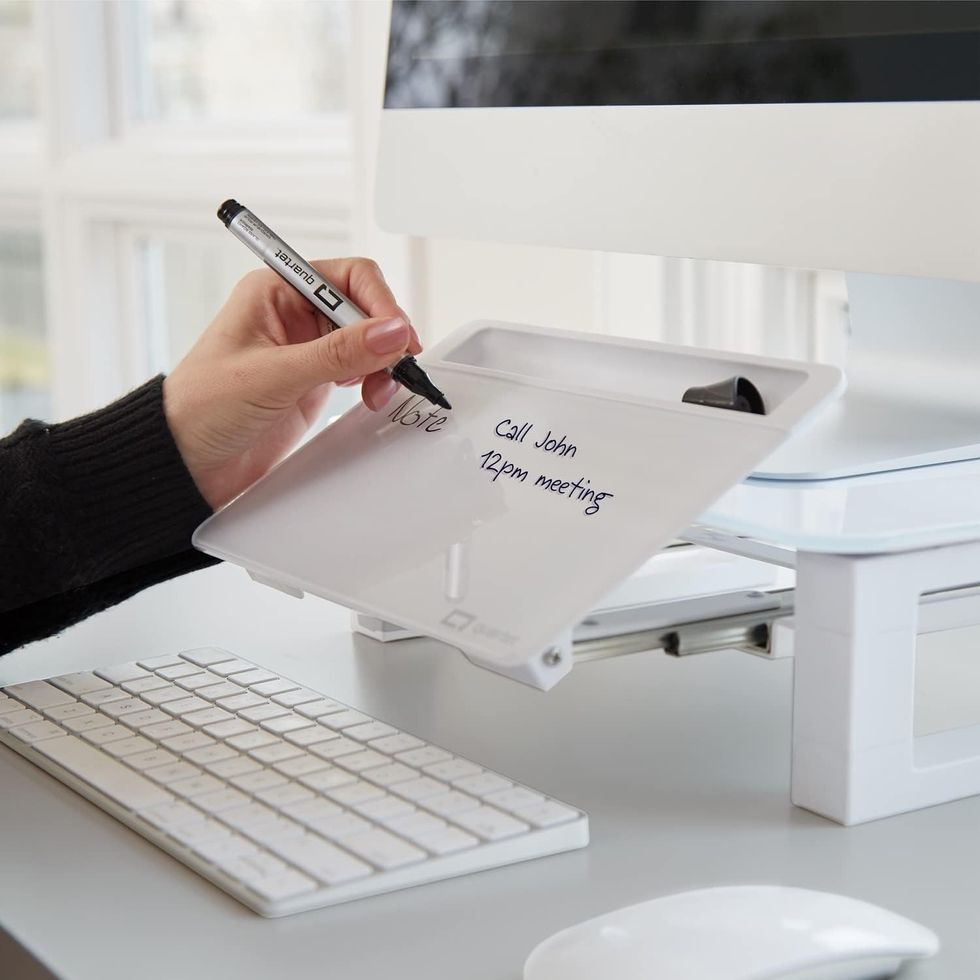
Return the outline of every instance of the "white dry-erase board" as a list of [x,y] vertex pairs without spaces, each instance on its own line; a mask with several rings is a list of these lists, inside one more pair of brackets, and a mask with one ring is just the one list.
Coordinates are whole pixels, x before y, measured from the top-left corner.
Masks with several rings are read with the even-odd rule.
[[[199,528],[193,541],[200,550],[246,567],[256,578],[289,591],[315,594],[447,642],[481,665],[547,690],[570,668],[570,658],[545,654],[601,598],[762,461],[804,417],[840,389],[841,375],[835,368],[487,321],[462,326],[424,357],[425,369],[454,406],[445,412],[404,391],[380,414],[359,405],[337,420]],[[681,403],[686,388],[715,383],[735,374],[747,377],[763,393],[766,416]]]

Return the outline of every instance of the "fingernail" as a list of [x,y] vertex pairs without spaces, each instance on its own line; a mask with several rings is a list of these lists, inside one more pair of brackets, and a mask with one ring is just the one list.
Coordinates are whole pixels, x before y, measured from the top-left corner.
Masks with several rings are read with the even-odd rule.
[[407,323],[401,318],[394,318],[371,324],[367,329],[365,335],[365,343],[372,352],[378,354],[387,354],[406,348],[408,344],[410,335],[410,329]]
[[399,387],[398,383],[388,376],[383,385],[372,393],[372,403],[369,407],[374,411],[378,411],[385,407]]

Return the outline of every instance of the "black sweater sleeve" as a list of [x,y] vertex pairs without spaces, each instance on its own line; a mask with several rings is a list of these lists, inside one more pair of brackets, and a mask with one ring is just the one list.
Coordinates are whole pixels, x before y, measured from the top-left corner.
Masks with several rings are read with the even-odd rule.
[[192,548],[189,541],[194,528],[212,513],[185,466],[168,427],[163,409],[162,377],[157,377],[104,409],[59,425],[28,420],[0,443],[0,654],[58,631],[153,584],[215,562]]

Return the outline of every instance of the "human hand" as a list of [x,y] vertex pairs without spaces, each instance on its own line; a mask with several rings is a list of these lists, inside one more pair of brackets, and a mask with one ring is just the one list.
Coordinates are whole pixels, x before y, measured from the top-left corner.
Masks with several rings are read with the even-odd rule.
[[418,353],[422,348],[405,312],[398,306],[376,263],[364,258],[319,260],[311,264],[369,314],[370,319],[330,332],[332,325],[304,298],[271,270],[256,270],[239,281],[219,313],[163,384],[164,411],[179,451],[204,499],[215,509],[223,505],[264,474],[292,448],[316,418],[334,383],[354,383],[362,379],[362,398],[368,407],[377,411],[388,402],[399,386],[383,371],[406,353]]

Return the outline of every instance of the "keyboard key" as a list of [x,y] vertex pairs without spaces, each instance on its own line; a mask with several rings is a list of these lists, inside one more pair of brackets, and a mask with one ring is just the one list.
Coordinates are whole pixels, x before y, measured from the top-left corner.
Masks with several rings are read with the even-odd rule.
[[340,730],[348,727],[365,724],[374,721],[370,717],[360,712],[348,709],[349,710],[334,712],[317,718],[318,722],[334,730]]
[[363,746],[359,743],[341,736],[324,742],[317,742],[309,746],[309,751],[325,759],[334,759],[343,755],[361,751]]
[[437,747],[428,745],[420,748],[398,753],[394,756],[397,760],[406,764],[420,768],[452,759],[452,755]]
[[299,756],[274,763],[273,768],[290,777],[296,777],[327,768],[329,764],[317,757],[308,754],[304,754]]
[[365,832],[371,829],[371,824],[366,820],[352,813],[342,812],[336,815],[309,823],[310,828],[325,837],[337,843],[343,841],[346,837]]
[[29,707],[41,711],[47,708],[72,703],[76,700],[73,696],[45,681],[33,681],[24,683],[10,685],[5,690],[8,695],[16,698]]
[[178,761],[177,757],[166,751],[159,749],[150,749],[152,750],[136,754],[130,755],[125,758],[126,763],[136,769],[143,770],[171,764]]
[[363,742],[397,734],[397,730],[391,726],[380,722],[373,721],[365,724],[350,726],[344,732],[344,736]]
[[231,836],[204,841],[200,841],[194,844],[193,850],[203,858],[213,864],[219,865],[244,855],[260,853],[255,844],[238,835],[232,834]]
[[186,798],[192,798],[222,790],[225,786],[222,782],[210,775],[203,774],[174,782],[168,784],[169,791]]
[[97,745],[104,745],[110,742],[126,739],[133,737],[132,731],[121,725],[113,724],[105,727],[90,729],[82,733],[82,738],[91,743]]
[[270,697],[275,694],[280,694],[289,691],[297,690],[297,686],[290,681],[277,677],[273,679],[258,683],[254,683],[250,685],[252,691],[265,697]]
[[397,815],[393,817],[382,817],[378,819],[401,836],[416,841],[420,838],[446,832],[450,829],[446,821],[420,810],[404,815]]
[[281,808],[288,804],[292,804],[312,800],[319,802],[311,791],[294,783],[285,783],[285,784],[266,789],[259,790],[254,792],[255,797],[270,805]]
[[259,722],[282,715],[288,714],[289,709],[271,702],[267,702],[264,704],[243,709],[238,712],[239,716],[244,719],[251,722]]
[[478,808],[453,814],[452,821],[486,840],[493,841],[516,835],[529,829],[527,823],[518,820],[490,806],[482,806]]
[[215,664],[229,662],[235,659],[225,651],[213,648],[202,648],[197,650],[186,651],[180,654],[181,659],[188,661],[193,664],[200,667],[210,667]]
[[385,737],[369,742],[369,747],[390,755],[423,746],[424,742],[414,736],[403,733]]
[[110,683],[89,672],[75,672],[51,678],[49,682],[76,697],[100,690],[110,689]]
[[65,719],[62,723],[67,730],[77,733],[81,733],[95,728],[108,727],[113,725],[112,720],[103,715],[93,712],[92,714],[84,715],[75,718]]
[[392,785],[392,790],[402,796],[413,801],[417,801],[445,793],[448,789],[446,784],[427,777],[421,777],[417,779],[397,783]]
[[[296,711],[306,717],[311,718],[317,718],[325,714],[347,709],[345,706],[333,700],[320,698],[320,699],[296,705]],[[273,698],[279,703],[281,703],[277,698]]]
[[107,687],[105,688],[96,690],[80,695],[80,700],[89,705],[96,707],[109,702],[128,698],[129,696],[126,691],[113,687]]
[[412,838],[417,844],[436,855],[443,855],[453,853],[480,844],[478,838],[457,828],[448,827],[445,829],[432,834],[418,835]]
[[286,732],[311,727],[316,727],[315,723],[310,720],[297,715],[288,714],[269,719],[261,722],[261,727],[266,730],[278,734],[282,734]]
[[304,801],[287,804],[281,806],[282,811],[295,820],[309,825],[341,813],[342,809],[336,804],[321,798],[315,798]]
[[178,662],[178,663],[156,669],[155,673],[159,676],[172,681],[184,677],[201,673],[200,668],[194,665],[184,662]]
[[175,655],[164,655],[139,661],[138,665],[149,671],[154,671],[159,668],[180,663],[180,657]]
[[235,755],[237,757],[206,764],[205,768],[211,773],[221,778],[226,779],[246,773],[257,771],[262,768],[258,762],[245,756]]
[[170,714],[177,717],[197,711],[212,708],[210,703],[196,696],[191,696],[169,701],[163,703],[163,709]]
[[168,687],[170,686],[169,682],[163,678],[153,675],[147,677],[125,682],[121,685],[122,689],[131,694],[141,694],[150,691]]
[[235,689],[231,696],[224,697],[216,702],[218,706],[226,710],[236,712],[242,709],[261,705],[265,705],[269,703],[268,699],[252,692],[247,691],[243,692],[240,688],[232,684]]
[[514,784],[510,781],[494,773],[484,771],[479,774],[451,780],[454,786],[469,793],[482,797],[488,794],[511,788]]
[[126,714],[143,711],[147,708],[146,703],[138,698],[131,697],[106,703],[100,706],[100,711],[110,717],[114,718],[118,718]]
[[219,813],[225,810],[236,808],[247,805],[250,801],[246,795],[236,790],[228,788],[224,788],[202,795],[195,798],[195,805],[200,808],[210,813]]
[[392,764],[374,767],[364,772],[363,777],[383,786],[390,786],[400,782],[404,782],[419,777],[419,772],[400,763],[390,763]]
[[273,701],[287,707],[294,707],[300,704],[320,700],[321,696],[317,693],[304,688],[297,688],[275,695],[271,696]]
[[146,737],[152,738],[156,740],[160,740],[189,733],[193,730],[189,726],[179,721],[171,720],[166,722],[150,725],[140,729],[141,733]]
[[105,680],[117,685],[127,681],[150,676],[150,672],[133,663],[127,663],[101,668],[97,668],[94,673]]
[[248,881],[248,887],[261,897],[269,901],[280,901],[284,899],[315,891],[317,887],[316,881],[298,871],[288,869],[277,875],[267,876]]
[[335,846],[313,835],[306,835],[280,842],[273,850],[292,864],[328,885],[335,885],[369,875],[371,871],[370,866],[346,853]]
[[468,776],[479,775],[482,771],[481,767],[463,759],[456,758],[426,766],[422,769],[426,774],[445,781],[450,781]]
[[206,819],[202,821],[196,821],[167,829],[169,834],[177,840],[182,843],[196,849],[196,845],[213,841],[230,838],[232,832],[217,821]]
[[373,784],[358,780],[354,782],[323,790],[325,794],[334,801],[345,805],[349,805],[384,796],[384,791]]
[[248,754],[253,758],[266,764],[271,764],[292,758],[302,754],[302,750],[287,743],[281,741],[251,750]]
[[38,721],[10,729],[10,735],[25,743],[35,743],[44,739],[67,735],[63,728],[49,721]]
[[480,802],[467,794],[457,791],[426,797],[421,804],[427,809],[443,817],[450,817],[454,819],[456,814],[469,810],[473,810],[480,806]]
[[220,819],[230,826],[243,831],[259,824],[273,822],[277,817],[273,810],[261,803],[249,803],[240,807],[219,811]]
[[336,733],[315,724],[310,727],[291,731],[284,734],[284,738],[291,743],[302,746],[308,746],[320,742],[324,742],[339,737]]
[[164,703],[183,699],[187,697],[187,692],[181,688],[168,682],[165,687],[145,691],[141,693],[141,698],[149,704],[158,706]]
[[246,670],[253,669],[254,665],[242,660],[235,658],[208,665],[211,672],[219,675],[223,677],[227,677]]
[[145,775],[157,782],[165,785],[174,782],[202,774],[199,768],[184,762],[178,762],[145,770]]
[[18,711],[9,711],[5,714],[0,716],[0,728],[16,728],[20,725],[28,725],[33,721],[45,721],[36,711],[33,711],[29,708],[22,708],[18,705]]
[[344,754],[336,758],[336,764],[350,771],[357,772],[389,763],[389,758],[372,750],[364,750],[356,753]]
[[233,696],[240,693],[240,689],[229,681],[222,680],[218,683],[196,689],[195,694],[211,702],[215,702],[222,698]]
[[35,744],[35,750],[128,809],[138,810],[168,802],[172,799],[171,795],[135,772],[74,736],[65,736],[58,738],[46,739]]
[[124,715],[120,720],[130,728],[141,729],[154,725],[170,721],[169,716],[157,708],[153,708],[145,710],[129,713]]
[[202,710],[187,713],[181,715],[181,720],[195,727],[202,727],[227,721],[234,720],[234,716],[220,708],[210,706]]
[[[217,743],[213,745],[182,752],[186,760],[199,765],[221,761],[237,757],[238,753],[231,747]],[[195,737],[200,734],[195,732]]]
[[108,753],[118,758],[123,758],[127,756],[152,750],[154,746],[152,742],[140,736],[134,736],[130,738],[114,741],[106,744],[105,749]]
[[191,750],[218,745],[215,740],[200,732],[192,732],[172,737],[161,742],[164,747],[174,752],[185,754]]
[[518,785],[509,789],[503,790],[485,796],[485,802],[504,810],[512,812],[520,808],[533,806],[545,802],[546,798],[541,794],[536,793]]
[[17,711],[26,710],[22,704],[17,700],[4,695],[2,700],[0,700],[0,714],[7,714]]
[[156,826],[169,832],[173,828],[204,821],[204,815],[198,810],[184,802],[177,801],[165,803],[142,810],[141,816]]
[[345,838],[343,847],[385,871],[422,860],[426,856],[424,851],[387,831],[378,829]]
[[62,722],[69,719],[89,716],[95,714],[95,709],[90,706],[80,702],[72,700],[70,703],[54,706],[43,711],[46,717],[53,721]]
[[257,873],[263,876],[275,875],[288,869],[286,863],[269,853],[260,851],[254,855],[241,860],[243,876],[252,878]]
[[257,731],[256,727],[239,719],[234,719],[229,721],[221,722],[204,726],[204,731],[210,736],[223,739],[232,736]]
[[[257,879],[253,878],[248,880],[248,887],[261,896],[271,901],[278,901],[286,898],[308,893],[317,889],[318,885],[314,879],[294,869],[285,867],[283,871],[273,874],[268,873]],[[248,861],[253,859],[242,859]]]
[[276,743],[279,741],[276,737],[266,732],[258,731],[254,731],[243,734],[232,736],[226,740],[227,744],[241,751],[246,751],[266,745]]
[[202,672],[177,678],[175,682],[177,686],[185,690],[196,692],[201,689],[215,686],[226,683],[223,679],[209,672]]
[[231,778],[230,782],[238,788],[247,792],[254,792],[284,784],[288,781],[281,774],[270,769],[260,769],[260,770]]
[[232,675],[232,679],[235,684],[245,687],[249,687],[255,684],[271,681],[281,682],[281,680],[277,675],[267,670],[256,668],[251,670],[237,673]]
[[285,839],[301,836],[304,832],[304,828],[295,822],[277,815],[273,820],[266,822],[259,822],[245,828],[241,831],[251,839],[264,846],[269,847]]
[[310,788],[319,791],[323,791],[346,784],[355,782],[356,778],[353,774],[332,767],[307,774],[299,777],[299,781]]
[[387,818],[410,813],[415,811],[415,807],[401,798],[391,795],[381,797],[356,804],[352,807],[360,814],[372,820],[379,820],[383,817]]
[[578,812],[569,807],[550,800],[546,800],[542,802],[515,810],[515,815],[536,827],[549,827],[575,819],[579,816]]

